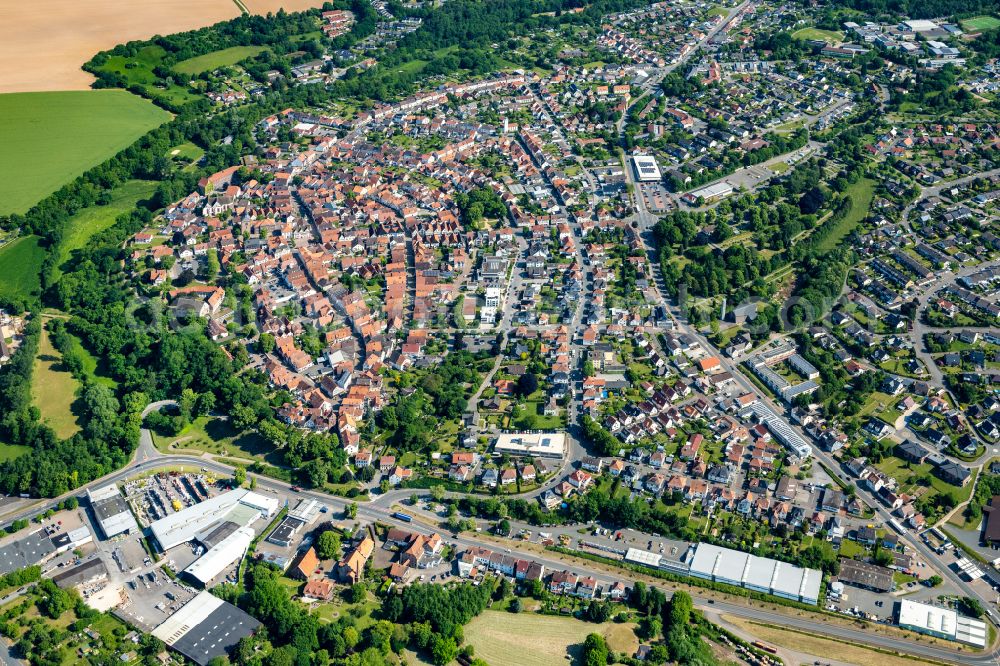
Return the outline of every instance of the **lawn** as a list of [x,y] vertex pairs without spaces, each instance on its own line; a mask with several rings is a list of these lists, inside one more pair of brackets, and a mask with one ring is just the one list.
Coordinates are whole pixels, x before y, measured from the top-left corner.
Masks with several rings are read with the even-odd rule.
[[848,187],[844,194],[852,199],[852,207],[845,217],[818,242],[817,249],[822,252],[830,251],[839,245],[842,240],[852,232],[857,225],[866,217],[874,195],[875,181],[867,178],[862,178]]
[[954,486],[941,479],[932,472],[934,466],[930,463],[915,464],[906,462],[894,456],[888,456],[875,466],[881,471],[897,480],[901,491],[913,496],[931,496],[944,493],[950,493],[958,503],[964,502],[970,496],[973,489],[978,471],[974,470],[969,482],[963,487]]
[[98,69],[121,75],[126,81],[128,86],[136,85],[143,89],[143,94],[152,98],[160,98],[175,104],[182,105],[199,98],[190,88],[174,84],[164,88],[162,82],[154,73],[154,69],[161,64],[166,53],[161,46],[143,46],[134,56],[112,55]]
[[838,31],[823,30],[813,27],[809,27],[800,29],[792,34],[793,39],[835,42],[839,42],[843,41],[843,34]]
[[996,29],[1000,26],[1000,19],[993,16],[984,15],[966,19],[961,21],[962,29],[968,32],[979,32]]
[[255,460],[280,467],[284,463],[281,454],[273,449],[262,437],[252,432],[237,433],[226,420],[200,416],[175,436],[165,436],[155,431],[151,432],[155,447],[166,453],[193,453],[204,452],[215,455]]
[[60,248],[60,255],[53,277],[58,278],[62,264],[69,259],[73,250],[83,248],[91,237],[112,226],[119,215],[129,212],[142,200],[149,198],[153,193],[157,185],[155,181],[131,180],[112,190],[110,203],[102,206],[96,205],[79,211],[69,220],[63,242]]
[[175,63],[172,69],[179,73],[195,75],[232,65],[263,52],[265,47],[258,46],[238,46],[212,52]]
[[[609,642],[609,647],[614,651],[632,654],[638,648],[638,642],[630,625],[610,623],[598,625],[567,617],[546,616],[527,612],[516,614],[498,611],[486,611],[465,626],[465,642],[475,647],[475,655],[491,664],[511,663],[511,655],[517,655],[518,666],[560,666],[566,663],[568,656],[578,659],[586,636],[591,633],[602,633]],[[542,637],[546,639],[533,641],[529,648],[525,643],[525,637]]]
[[0,443],[0,463],[20,457],[31,450],[31,447],[19,445]]
[[192,163],[200,160],[204,154],[204,150],[190,142],[186,142],[173,147],[167,154],[170,159],[179,161]]
[[0,94],[0,144],[4,148],[0,155],[0,214],[23,213],[40,200],[91,167],[106,160],[150,130],[168,120],[169,114],[148,101],[122,90],[92,90],[84,91]]
[[[39,293],[41,288],[40,281],[40,273],[41,265],[45,258],[45,250],[39,245],[40,237],[31,235],[18,238],[0,248],[0,296],[15,298],[26,298]],[[0,183],[0,189],[4,184]]]
[[840,544],[839,553],[842,558],[852,559],[859,555],[864,555],[867,551],[865,547],[852,540],[847,539],[843,539]]
[[63,367],[60,353],[53,347],[47,331],[43,327],[38,352],[34,366],[32,381],[32,401],[39,409],[42,421],[49,425],[60,438],[68,438],[80,430],[80,424],[72,409],[79,383],[68,370]]
[[88,349],[84,347],[79,338],[71,334],[67,334],[68,344],[69,349],[75,352],[81,360],[82,364],[82,369],[91,381],[95,381],[116,390],[119,384],[106,372],[106,368],[102,368],[98,360]]

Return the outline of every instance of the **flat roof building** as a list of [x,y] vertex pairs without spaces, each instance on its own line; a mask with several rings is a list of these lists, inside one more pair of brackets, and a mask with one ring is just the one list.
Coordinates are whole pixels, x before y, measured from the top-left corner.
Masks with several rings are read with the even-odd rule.
[[206,586],[213,581],[231,565],[241,559],[246,553],[256,534],[252,528],[246,527],[240,527],[229,533],[220,541],[209,548],[207,552],[185,569],[183,573],[202,586]]
[[716,201],[731,195],[734,191],[733,186],[725,180],[690,192],[686,197],[689,201],[694,202],[701,198],[706,202],[711,202]]
[[693,576],[729,584],[780,597],[812,604],[818,603],[822,574],[819,570],[798,567],[787,563],[705,543],[695,545],[695,552],[690,564],[689,574]]
[[152,523],[149,528],[160,548],[165,551],[201,536],[200,541],[204,540],[224,522],[234,523],[237,527],[248,526],[260,517],[267,518],[276,512],[280,503],[278,499],[269,497],[243,489],[235,489],[183,509]]
[[138,531],[138,525],[116,484],[112,484],[98,489],[87,491],[89,502],[105,537],[110,538],[119,534]]
[[241,639],[254,633],[262,624],[235,606],[205,591],[199,594],[154,629],[152,634],[161,640],[168,646],[200,666],[205,666],[215,657],[227,656]]
[[939,27],[936,22],[929,20],[907,20],[902,23],[911,31],[919,33],[924,32],[930,32],[938,29]]
[[549,432],[547,433],[525,433],[503,434],[499,435],[494,446],[494,452],[500,454],[506,454],[514,456],[526,456],[548,458],[561,458],[565,455],[566,439],[565,433]]
[[57,552],[58,547],[50,537],[43,530],[39,530],[0,548],[0,575],[4,575],[13,571],[43,562]]
[[963,643],[982,648],[986,647],[987,629],[984,622],[961,615],[949,609],[904,599],[900,601],[897,613],[897,622],[900,627],[923,634]]
[[658,568],[660,565],[661,556],[660,554],[634,548],[629,548],[626,553],[625,557],[625,561],[642,565],[653,568]]
[[654,157],[646,155],[634,155],[632,158],[633,171],[636,179],[640,182],[653,182],[661,180],[661,173]]
[[298,503],[267,537],[266,541],[282,547],[287,547],[292,544],[294,536],[304,527],[312,523],[319,515],[322,505],[318,500],[310,498],[301,499]]

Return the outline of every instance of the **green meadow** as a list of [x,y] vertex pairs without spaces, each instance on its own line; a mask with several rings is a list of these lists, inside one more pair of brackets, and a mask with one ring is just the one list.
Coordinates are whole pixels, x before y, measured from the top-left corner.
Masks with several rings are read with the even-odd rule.
[[119,215],[129,212],[141,201],[150,197],[156,189],[156,181],[130,180],[111,191],[111,199],[107,205],[96,205],[77,212],[68,222],[60,250],[60,256],[54,272],[54,277],[58,277],[61,265],[70,258],[73,251],[84,247],[92,236],[112,226]]
[[45,250],[40,245],[40,237],[31,235],[17,238],[0,247],[0,296],[22,299],[29,299],[40,294],[40,269],[45,257]]
[[264,51],[266,47],[254,46],[238,46],[212,52],[175,63],[172,69],[177,72],[191,75],[195,75],[232,65]]
[[21,93],[0,94],[0,147],[0,214],[24,213],[33,205],[91,167],[102,162],[128,146],[148,131],[168,120],[169,114],[151,103],[123,90],[88,90],[84,91]]

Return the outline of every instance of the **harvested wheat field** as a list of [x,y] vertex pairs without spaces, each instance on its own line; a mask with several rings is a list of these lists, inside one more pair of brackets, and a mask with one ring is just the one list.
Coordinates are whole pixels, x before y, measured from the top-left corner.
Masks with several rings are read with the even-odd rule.
[[0,3],[0,92],[71,90],[88,88],[93,78],[79,67],[96,53],[128,41],[200,27],[237,16],[240,12],[232,0],[101,0],[39,0],[31,3],[20,0]]
[[297,12],[321,6],[325,0],[241,0],[242,4],[251,12],[255,14],[261,14],[274,13],[279,9],[283,9],[287,12]]
[[[146,39],[157,34],[169,34],[202,27],[238,16],[241,11],[233,0],[61,0],[41,0],[31,3],[20,0],[4,0],[0,5],[0,93],[13,92],[75,90],[88,88],[94,77],[80,69],[82,65],[98,52],[132,40]],[[244,4],[251,12],[265,14],[283,7],[288,11],[299,11],[321,5],[323,0],[245,0]]]

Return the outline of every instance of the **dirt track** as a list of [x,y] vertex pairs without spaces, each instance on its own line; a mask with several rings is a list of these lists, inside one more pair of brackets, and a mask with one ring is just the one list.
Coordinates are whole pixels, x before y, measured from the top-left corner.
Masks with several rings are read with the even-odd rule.
[[[157,34],[168,34],[207,25],[237,16],[239,12],[233,0],[74,0],[39,0],[30,3],[23,0],[1,0],[0,5],[0,93],[28,91],[88,89],[93,78],[79,67],[97,52],[131,40],[145,39]],[[283,6],[291,12],[321,4],[322,0],[246,0],[247,8],[256,13],[266,13]]]

